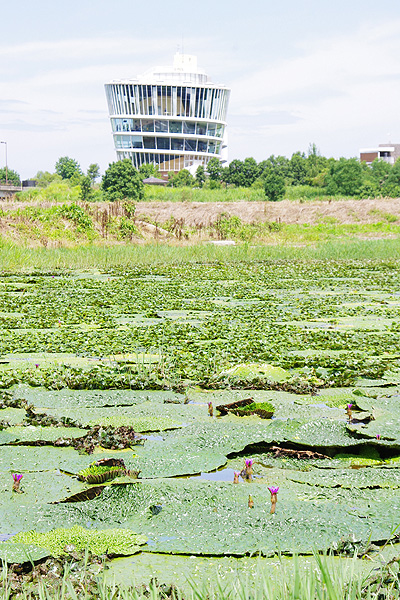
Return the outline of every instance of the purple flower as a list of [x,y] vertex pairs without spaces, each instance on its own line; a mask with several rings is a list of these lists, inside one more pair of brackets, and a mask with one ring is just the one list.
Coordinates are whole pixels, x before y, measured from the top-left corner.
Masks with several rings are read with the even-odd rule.
[[270,491],[271,495],[274,495],[278,493],[279,489],[279,487],[268,487],[269,491]]
[[21,474],[16,473],[12,473],[12,475],[14,482],[18,482],[22,479],[23,475]]
[[210,400],[208,403],[209,408],[211,405],[212,407],[212,403]]
[[353,405],[354,404],[349,403],[351,404],[347,404],[347,406],[348,410],[352,410],[351,409]]
[[38,368],[39,366],[39,364],[35,364],[35,367]]
[[376,434],[376,439],[379,441],[381,438],[381,434],[377,433],[379,434]]
[[251,459],[246,459],[245,462],[246,467],[248,468],[252,466],[253,462],[253,460]]

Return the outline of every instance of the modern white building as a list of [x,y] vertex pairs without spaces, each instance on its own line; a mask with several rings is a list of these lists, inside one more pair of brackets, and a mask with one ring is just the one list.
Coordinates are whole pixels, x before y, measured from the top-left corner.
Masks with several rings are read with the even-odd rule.
[[382,160],[389,163],[393,165],[400,156],[400,144],[395,144],[390,143],[386,144],[379,144],[377,147],[360,149],[360,161],[365,162],[369,165],[376,159]]
[[185,168],[194,173],[199,165],[206,166],[211,157],[216,157],[223,162],[227,160],[226,119],[230,90],[224,86],[216,85],[210,82],[206,73],[198,68],[196,56],[176,53],[172,67],[157,67],[134,80],[113,81],[105,85],[114,142],[118,160],[129,158],[137,169],[143,164],[156,164],[161,172],[178,171]]

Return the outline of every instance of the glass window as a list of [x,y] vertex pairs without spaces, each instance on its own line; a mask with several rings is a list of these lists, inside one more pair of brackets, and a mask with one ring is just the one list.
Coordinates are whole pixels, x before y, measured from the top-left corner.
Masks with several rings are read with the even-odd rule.
[[132,119],[131,122],[131,131],[141,131],[141,124],[139,119]]
[[143,146],[143,137],[141,136],[131,136],[132,144],[132,148],[142,148]]
[[208,135],[213,136],[215,136],[216,132],[216,125],[212,123],[208,123]]
[[155,149],[155,137],[143,137],[143,142],[145,150],[146,149]]
[[154,132],[154,120],[148,120],[142,119],[142,131],[145,132]]
[[171,149],[174,150],[183,150],[183,139],[172,139],[171,142]]
[[206,124],[202,123],[197,123],[197,134],[200,135],[206,135]]
[[183,133],[188,134],[195,134],[195,129],[196,123],[194,122],[183,122]]
[[169,129],[170,133],[182,133],[182,123],[179,121],[170,121],[169,125]]
[[223,133],[223,126],[220,124],[218,124],[216,128],[216,134],[218,137],[222,137]]
[[207,143],[202,141],[198,141],[198,151],[201,152],[206,152],[207,150]]
[[208,153],[215,153],[215,142],[210,141],[208,147]]
[[155,131],[158,132],[168,132],[168,122],[166,121],[160,120],[156,120],[155,123]]
[[162,137],[163,138],[158,137],[160,138],[157,138],[157,149],[164,149],[169,150],[170,148],[170,138],[166,138]]
[[196,140],[189,139],[185,139],[184,148],[187,151],[196,151]]

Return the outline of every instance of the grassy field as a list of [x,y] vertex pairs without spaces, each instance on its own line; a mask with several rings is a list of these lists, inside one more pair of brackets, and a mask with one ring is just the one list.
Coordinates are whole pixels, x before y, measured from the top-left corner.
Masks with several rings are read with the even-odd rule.
[[62,269],[88,269],[95,268],[104,269],[116,267],[128,267],[134,265],[202,263],[243,262],[250,264],[254,261],[304,261],[308,262],[326,260],[380,260],[389,262],[400,258],[400,240],[395,239],[387,240],[361,240],[331,241],[319,244],[315,247],[268,245],[253,246],[246,243],[238,246],[216,246],[212,244],[183,245],[181,246],[158,243],[142,245],[118,245],[109,247],[90,245],[81,247],[52,249],[46,248],[24,248],[7,243],[0,246],[0,269],[4,271],[28,271]]

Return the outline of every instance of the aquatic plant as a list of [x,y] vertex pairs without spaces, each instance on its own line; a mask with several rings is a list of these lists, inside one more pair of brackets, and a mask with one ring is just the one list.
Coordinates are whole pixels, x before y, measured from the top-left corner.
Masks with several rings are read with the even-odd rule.
[[346,411],[348,418],[348,420],[351,421],[352,419],[352,409],[353,405],[354,404],[350,403],[346,405],[348,406],[347,407]]
[[234,475],[233,483],[238,485],[239,481],[240,472],[236,472],[235,470]]
[[213,409],[213,405],[211,401],[209,402],[208,403],[208,413],[210,417],[213,417],[214,414]]
[[248,507],[250,508],[254,508],[254,501],[251,495],[249,495],[248,502]]
[[80,526],[76,525],[70,528],[66,528],[54,529],[44,533],[40,533],[33,531],[21,532],[11,538],[6,544],[32,544],[36,546],[48,549],[53,556],[61,556],[67,554],[71,546],[74,546],[75,550],[86,550],[94,555],[129,555],[140,551],[140,547],[147,542],[147,537],[143,535],[139,535],[129,530],[120,529],[90,530]]
[[22,491],[20,488],[20,483],[23,476],[22,474],[14,473],[12,473],[13,483],[12,491],[18,493],[22,493]]
[[253,460],[251,459],[245,459],[245,465],[244,469],[240,472],[241,477],[245,480],[248,481],[252,481],[253,469],[252,470]]
[[277,501],[277,496],[279,489],[279,487],[274,487],[272,486],[268,488],[271,494],[271,507],[270,514],[274,514],[275,512]]
[[78,472],[77,476],[80,481],[84,481],[90,484],[99,484],[109,480],[111,480],[121,476],[128,476],[137,479],[140,471],[132,471],[127,469],[123,460],[121,459],[102,459],[93,463],[86,468]]

